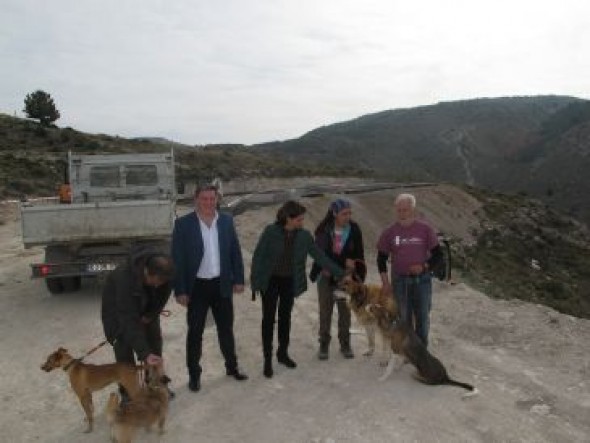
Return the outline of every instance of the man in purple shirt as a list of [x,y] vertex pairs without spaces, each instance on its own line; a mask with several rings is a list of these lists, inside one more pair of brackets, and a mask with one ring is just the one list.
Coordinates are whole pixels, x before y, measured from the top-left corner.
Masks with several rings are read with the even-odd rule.
[[[383,286],[383,292],[391,293],[393,283],[400,319],[413,327],[425,346],[428,346],[429,316],[432,300],[432,283],[430,271],[442,258],[442,254],[435,231],[428,223],[417,219],[415,214],[416,200],[412,194],[399,194],[394,203],[397,221],[382,232],[377,245],[378,254],[377,263]],[[387,260],[391,257],[391,284],[387,270]]]

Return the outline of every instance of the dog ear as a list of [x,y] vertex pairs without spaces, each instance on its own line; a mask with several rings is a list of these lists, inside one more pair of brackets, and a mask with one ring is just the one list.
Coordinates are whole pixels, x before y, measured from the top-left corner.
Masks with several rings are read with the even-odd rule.
[[67,349],[63,348],[64,347],[59,347],[57,352],[60,354],[64,354],[68,352]]

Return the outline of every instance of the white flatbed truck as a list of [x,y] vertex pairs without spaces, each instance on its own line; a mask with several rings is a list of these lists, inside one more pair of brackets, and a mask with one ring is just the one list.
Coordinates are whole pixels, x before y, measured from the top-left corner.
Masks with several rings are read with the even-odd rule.
[[173,153],[84,155],[68,153],[69,202],[21,203],[22,238],[25,248],[45,246],[44,262],[32,264],[32,277],[45,279],[49,291],[53,294],[80,289],[82,277],[99,275],[113,269],[127,258],[134,249],[145,246],[167,252],[174,221],[177,195],[176,190]]

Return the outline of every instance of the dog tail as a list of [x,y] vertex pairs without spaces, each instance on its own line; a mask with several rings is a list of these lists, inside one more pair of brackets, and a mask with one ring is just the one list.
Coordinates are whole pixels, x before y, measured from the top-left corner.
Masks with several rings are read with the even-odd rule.
[[110,395],[106,406],[105,411],[106,418],[108,423],[112,425],[115,420],[115,416],[119,406],[119,398],[117,394],[113,392]]
[[454,380],[449,378],[446,383],[446,384],[456,386],[461,387],[469,391],[476,391],[476,389],[472,385]]

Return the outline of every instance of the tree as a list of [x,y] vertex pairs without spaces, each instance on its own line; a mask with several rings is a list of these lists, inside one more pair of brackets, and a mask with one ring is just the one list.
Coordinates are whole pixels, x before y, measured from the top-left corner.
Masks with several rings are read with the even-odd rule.
[[24,101],[25,105],[24,111],[29,118],[38,119],[42,125],[46,126],[60,118],[60,114],[55,105],[53,100],[49,94],[41,90],[38,90],[27,95]]

